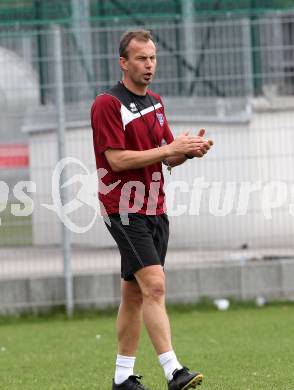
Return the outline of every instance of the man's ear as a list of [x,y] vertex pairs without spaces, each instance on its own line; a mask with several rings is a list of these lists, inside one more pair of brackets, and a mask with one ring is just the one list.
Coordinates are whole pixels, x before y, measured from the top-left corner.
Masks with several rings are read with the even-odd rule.
[[128,70],[127,67],[127,59],[123,57],[120,57],[119,61],[120,67],[122,71],[126,71]]

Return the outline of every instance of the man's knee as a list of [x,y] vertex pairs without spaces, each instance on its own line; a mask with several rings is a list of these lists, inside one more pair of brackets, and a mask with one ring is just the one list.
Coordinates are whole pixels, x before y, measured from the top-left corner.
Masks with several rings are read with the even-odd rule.
[[124,284],[122,290],[122,302],[127,305],[132,307],[133,308],[139,308],[141,307],[143,302],[143,298],[142,293],[138,284],[134,281],[135,282],[124,282]]
[[165,295],[165,283],[164,278],[155,278],[149,282],[145,287],[143,291],[143,299],[149,299],[157,301],[160,301]]
[[142,306],[143,301],[143,297],[141,292],[137,293],[132,296],[128,296],[126,300],[128,304],[133,306],[139,308]]
[[155,266],[150,266],[140,269],[135,275],[143,295],[143,300],[148,299],[156,300],[160,302],[165,295],[165,276],[163,271],[160,266],[154,265]]

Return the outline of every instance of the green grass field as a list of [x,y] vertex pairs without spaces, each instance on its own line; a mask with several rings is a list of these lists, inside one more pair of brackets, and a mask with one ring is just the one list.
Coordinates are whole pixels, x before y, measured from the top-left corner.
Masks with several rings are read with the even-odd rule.
[[[224,312],[220,312],[210,309],[193,308],[187,309],[170,309],[174,340],[174,346],[180,360],[191,368],[199,369],[206,375],[201,390],[294,390],[293,364],[294,360],[294,305],[283,304],[259,309],[255,308],[241,307]],[[60,315],[52,318],[37,318],[13,320],[1,319],[0,326],[0,390],[34,390],[90,389],[111,390],[111,379],[113,375],[116,345],[115,340],[115,314],[103,314],[81,315],[69,321]],[[161,369],[145,332],[142,336],[141,345],[136,365],[136,371],[144,375],[144,382],[152,390],[165,390],[166,386]]]

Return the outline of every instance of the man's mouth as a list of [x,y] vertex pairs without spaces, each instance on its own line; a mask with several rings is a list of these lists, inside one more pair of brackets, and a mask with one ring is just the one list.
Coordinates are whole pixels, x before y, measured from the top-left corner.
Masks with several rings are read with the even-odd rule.
[[145,79],[148,79],[152,78],[153,74],[149,72],[147,73],[145,73],[144,76]]

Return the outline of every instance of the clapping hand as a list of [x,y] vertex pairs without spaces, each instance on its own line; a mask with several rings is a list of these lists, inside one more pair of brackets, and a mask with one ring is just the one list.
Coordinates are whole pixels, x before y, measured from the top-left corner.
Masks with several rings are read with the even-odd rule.
[[[194,157],[202,158],[210,149],[213,144],[213,141],[210,139],[204,139],[205,129],[200,129],[196,137],[198,138],[199,142],[199,143],[195,149],[191,152],[189,152],[189,156]],[[187,133],[186,133],[187,135],[189,134]]]

